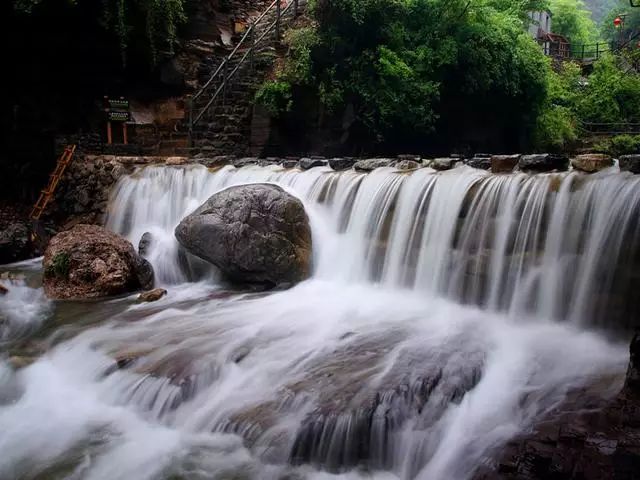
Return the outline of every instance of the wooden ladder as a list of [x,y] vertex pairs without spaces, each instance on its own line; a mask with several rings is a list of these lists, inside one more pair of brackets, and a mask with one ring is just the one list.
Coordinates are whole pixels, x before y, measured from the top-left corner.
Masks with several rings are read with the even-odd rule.
[[76,145],[71,145],[66,147],[63,153],[59,158],[55,169],[49,178],[49,183],[46,189],[41,191],[39,198],[34,207],[30,215],[32,220],[39,220],[52,198],[63,174],[70,163],[76,150]]

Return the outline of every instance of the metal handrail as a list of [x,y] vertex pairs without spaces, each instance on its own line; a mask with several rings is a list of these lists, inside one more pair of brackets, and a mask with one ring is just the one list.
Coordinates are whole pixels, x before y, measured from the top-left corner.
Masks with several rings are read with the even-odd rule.
[[223,69],[225,64],[229,62],[235,55],[239,49],[243,44],[254,28],[271,10],[278,2],[280,0],[273,0],[269,7],[252,23],[234,49],[223,61],[209,79],[191,99],[195,100],[201,96],[220,73]]
[[[226,75],[222,83],[214,93],[209,101],[194,120],[193,125],[197,124],[215,101],[226,86],[228,82],[232,79],[246,60],[247,56],[252,52],[253,46],[246,52],[232,71]],[[276,28],[281,17],[287,13],[291,7],[296,2],[292,1],[281,13],[280,18],[276,18],[255,42],[257,44]]]
[[[275,29],[279,30],[281,20],[293,7],[294,11],[294,15],[297,14],[299,0],[291,0],[283,10],[280,6],[281,0],[274,0],[270,5],[249,27],[242,38],[233,50],[218,67],[201,89],[190,99],[189,118],[189,133],[191,137],[193,128],[203,117],[220,94],[225,88],[228,83],[235,75],[246,60],[249,55],[252,55],[255,48],[265,37]],[[195,118],[193,117],[194,101],[204,94],[208,89],[214,80],[219,76],[221,72],[225,72],[223,80],[204,107],[199,112]],[[257,26],[274,7],[276,7],[276,18],[263,32],[258,39],[254,39],[254,32]],[[234,69],[229,74],[227,71],[228,65],[231,60],[237,53],[245,41],[250,35],[252,39],[251,46],[240,59]]]

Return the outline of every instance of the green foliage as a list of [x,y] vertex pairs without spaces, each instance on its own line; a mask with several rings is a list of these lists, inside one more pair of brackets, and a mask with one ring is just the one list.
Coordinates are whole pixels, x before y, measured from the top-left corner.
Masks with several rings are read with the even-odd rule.
[[[630,41],[631,37],[640,31],[640,8],[632,8],[628,0],[615,0],[611,8],[604,18],[601,25],[601,36],[608,41],[612,42],[625,44]],[[620,15],[624,15],[624,26],[620,28],[614,27],[614,19]],[[629,47],[633,48],[637,42],[633,42]]]
[[581,119],[586,122],[599,123],[634,122],[640,122],[640,76],[635,72],[630,72],[620,65],[618,58],[611,55],[607,55],[595,64],[594,72],[588,79],[588,84],[582,96],[577,101],[576,110]]
[[[423,138],[441,124],[443,129],[455,119],[447,117],[453,106],[472,113],[486,107],[503,111],[502,121],[506,124],[529,122],[545,96],[545,72],[549,68],[540,49],[525,31],[528,10],[546,8],[545,0],[323,0],[315,0],[312,10],[317,24],[314,34],[303,32],[314,40],[305,44],[312,48],[301,48],[304,68],[297,66],[299,60],[292,58],[279,72],[278,79],[313,90],[329,112],[352,106],[362,131],[369,132],[372,139],[381,141]],[[292,41],[289,50],[295,55]]]
[[287,32],[284,37],[284,42],[289,48],[289,52],[283,69],[280,73],[280,77],[290,82],[301,84],[305,84],[313,81],[311,51],[319,44],[320,40],[317,31],[314,27],[303,27],[296,29],[292,29]]
[[640,135],[626,135],[619,135],[606,140],[596,145],[595,150],[605,153],[617,158],[621,155],[639,153],[640,151]]
[[592,44],[598,42],[598,34],[597,27],[588,8],[585,4],[583,0],[552,0],[550,5],[553,15],[552,26],[553,32],[564,36],[569,40],[572,45],[579,45]]
[[[157,62],[160,52],[172,53],[176,44],[178,28],[187,20],[185,8],[187,0],[102,0],[104,7],[100,23],[115,34],[118,40],[124,62],[126,62],[127,52],[131,49],[144,50],[152,65]],[[50,3],[53,0],[14,0],[14,10],[26,14],[32,14],[41,4]],[[68,0],[68,4],[75,5],[82,2],[89,2],[94,0]]]
[[264,83],[260,88],[256,94],[256,102],[261,105],[274,117],[278,117],[292,108],[292,97],[291,84],[285,81],[279,80],[271,80]]
[[68,253],[64,252],[58,252],[53,258],[51,263],[44,272],[48,276],[53,276],[64,279],[68,278],[70,267],[70,257]]
[[587,7],[591,10],[593,19],[596,23],[600,24],[609,12],[612,9],[618,4],[617,0],[585,0]]
[[581,74],[579,65],[566,63],[559,72],[550,70],[547,76],[547,96],[538,117],[534,133],[534,145],[541,150],[563,150],[578,138],[578,117],[575,110],[575,105],[581,93],[581,86],[580,82]]

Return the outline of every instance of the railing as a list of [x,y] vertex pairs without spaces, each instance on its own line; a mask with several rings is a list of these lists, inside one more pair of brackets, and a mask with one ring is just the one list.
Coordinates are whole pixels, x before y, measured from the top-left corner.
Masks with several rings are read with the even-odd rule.
[[[266,36],[275,30],[276,38],[280,38],[282,18],[293,9],[294,18],[298,16],[299,0],[289,0],[283,9],[282,4],[287,0],[274,0],[264,12],[256,19],[252,23],[234,49],[223,61],[214,72],[209,79],[196,94],[192,96],[189,102],[189,138],[191,139],[193,132],[193,127],[198,124],[217,99],[225,90],[230,81],[249,58],[252,68],[254,59],[254,50]],[[216,80],[221,77],[222,81],[204,107],[194,114],[195,101],[204,95]],[[262,32],[258,38],[256,38],[257,25],[269,14],[275,10],[275,19]],[[241,47],[249,41],[251,45],[240,59],[233,70],[229,71],[230,62],[238,55]]]
[[640,134],[640,123],[625,122],[603,123],[580,122],[580,129],[585,133],[597,135],[611,136],[625,134]]
[[604,54],[611,53],[616,53],[630,47],[640,36],[639,32],[620,42],[602,42],[591,44],[572,44],[565,42],[555,42],[545,39],[538,40],[546,55],[562,60],[571,61],[576,61],[584,63],[599,60]]
[[546,55],[562,60],[585,62],[599,60],[604,54],[612,52],[615,50],[612,44],[603,42],[592,44],[573,44],[562,42],[556,42],[541,40],[540,43]]

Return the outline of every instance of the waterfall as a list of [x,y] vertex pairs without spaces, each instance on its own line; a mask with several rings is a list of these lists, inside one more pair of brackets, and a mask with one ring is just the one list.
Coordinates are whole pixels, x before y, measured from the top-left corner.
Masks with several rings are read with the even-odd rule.
[[161,282],[172,284],[194,279],[180,259],[181,252],[172,232],[179,222],[212,194],[231,185],[269,181],[281,185],[303,200],[311,216],[315,241],[315,277],[339,282],[373,283],[392,288],[412,289],[430,297],[444,296],[455,301],[520,317],[532,315],[553,320],[570,320],[578,324],[628,327],[639,306],[628,301],[639,284],[640,249],[640,227],[636,221],[640,212],[640,178],[612,171],[590,176],[574,173],[493,175],[467,167],[441,173],[426,168],[406,174],[387,167],[366,175],[353,172],[338,173],[324,167],[304,172],[273,167],[224,168],[213,173],[202,167],[176,168],[151,167],[121,181],[112,196],[107,226],[136,243],[144,232],[150,231],[157,243],[149,256]]
[[[137,243],[145,231],[153,234],[148,256],[168,294],[156,303],[138,304],[134,296],[87,303],[45,302],[39,290],[11,284],[9,296],[0,297],[0,318],[9,313],[11,325],[45,325],[49,338],[7,334],[4,339],[10,353],[0,358],[0,479],[24,478],[62,480],[222,480],[233,478],[252,480],[471,480],[480,465],[490,464],[504,444],[568,402],[579,409],[592,399],[609,398],[619,391],[628,360],[627,346],[616,341],[615,331],[629,327],[637,316],[640,178],[613,171],[588,176],[575,173],[494,175],[464,167],[445,172],[422,169],[403,173],[387,167],[368,174],[319,168],[303,172],[275,167],[221,168],[188,167],[147,167],[119,181],[110,200],[107,226]],[[285,291],[255,293],[229,289],[214,268],[189,256],[178,245],[172,232],[178,223],[212,194],[233,184],[275,182],[303,200],[311,222],[314,246],[313,278]],[[24,352],[34,363],[19,370],[9,356]],[[27,323],[20,316],[23,298],[34,304]],[[41,318],[37,312],[52,310],[55,314]]]

